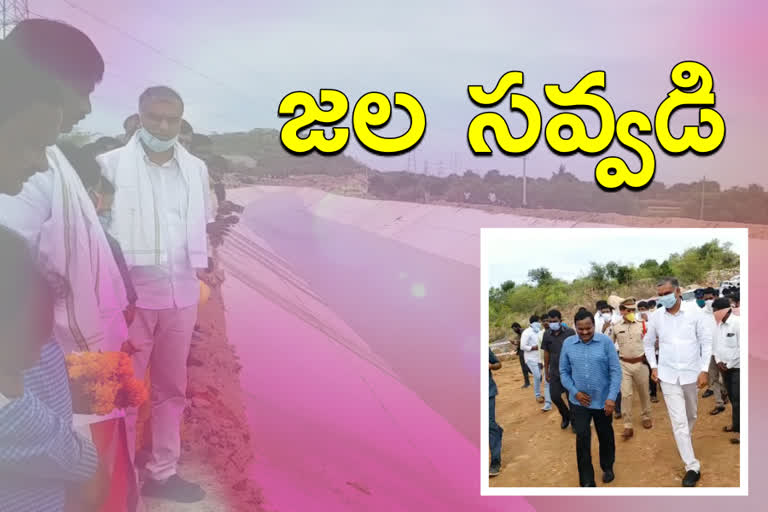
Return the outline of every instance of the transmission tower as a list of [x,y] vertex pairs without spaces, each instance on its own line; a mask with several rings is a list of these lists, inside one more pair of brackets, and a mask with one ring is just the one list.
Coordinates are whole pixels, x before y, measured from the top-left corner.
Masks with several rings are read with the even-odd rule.
[[20,22],[29,17],[28,0],[0,0],[0,38],[4,39],[11,30]]

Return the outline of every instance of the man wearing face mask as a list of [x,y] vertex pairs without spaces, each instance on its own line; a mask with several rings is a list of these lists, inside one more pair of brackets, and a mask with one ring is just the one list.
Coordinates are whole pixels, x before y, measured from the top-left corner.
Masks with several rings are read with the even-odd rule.
[[[693,310],[682,308],[681,292],[678,280],[668,276],[657,283],[658,301],[665,308],[651,315],[644,340],[645,354],[652,369],[652,379],[661,383],[677,447],[686,471],[682,483],[683,487],[694,487],[700,478],[701,466],[695,456],[691,436],[697,417],[697,388],[703,388],[707,386],[709,362],[712,352],[712,331],[708,320],[700,309]],[[657,336],[659,341],[659,356],[657,360],[654,347]]]
[[619,346],[619,357],[622,370],[622,382],[621,386],[622,398],[625,406],[623,439],[628,440],[633,437],[632,402],[635,389],[639,396],[641,405],[642,423],[643,427],[649,430],[652,426],[650,399],[647,384],[649,377],[649,372],[644,363],[643,324],[637,321],[635,315],[636,306],[634,297],[623,300],[619,309],[622,315],[622,321],[613,326],[612,340]]
[[549,394],[549,387],[545,386],[545,396],[542,396],[541,390],[542,380],[542,373],[539,367],[540,360],[539,349],[539,332],[541,332],[541,327],[540,319],[536,314],[529,318],[530,326],[523,331],[521,338],[521,347],[524,352],[525,361],[534,378],[534,391],[536,399],[539,403],[545,403],[544,409],[551,408],[551,400]]
[[572,421],[572,415],[562,398],[564,391],[568,400],[568,392],[560,380],[559,361],[564,340],[570,336],[575,335],[575,331],[562,325],[560,311],[553,309],[548,313],[549,323],[549,328],[543,336],[542,349],[544,356],[544,375],[548,382],[551,398],[561,415],[561,429],[566,429],[570,423],[574,432],[576,431]]
[[524,384],[521,389],[524,389],[530,387],[530,383],[529,376],[530,372],[525,361],[524,356],[525,352],[522,350],[521,341],[522,327],[518,322],[514,322],[511,327],[516,339],[511,339],[510,342],[517,352],[524,379]]
[[[179,430],[184,409],[187,380],[187,361],[197,314],[200,286],[196,271],[208,267],[208,250],[207,235],[216,229],[215,216],[210,203],[208,172],[204,163],[178,143],[184,110],[183,100],[175,90],[161,86],[147,89],[139,98],[139,113],[141,126],[126,146],[102,155],[99,159],[103,173],[114,185],[116,190],[110,232],[120,243],[137,292],[136,317],[130,329],[130,338],[134,351],[134,367],[137,378],[143,379],[148,365],[161,370],[152,374],[152,429],[151,452],[144,454],[146,482],[142,490],[145,495],[177,502],[191,503],[201,501],[205,495],[200,486],[182,479],[176,472],[181,449]],[[129,416],[132,436],[135,429],[136,411],[132,410]]]
[[[599,302],[599,320],[596,319],[596,331],[612,339],[613,333],[614,309],[605,300]],[[618,419],[622,419],[622,394],[620,389],[616,399],[615,418]],[[618,345],[614,345],[618,354]]]
[[726,433],[735,433],[737,437],[730,439],[732,443],[739,444],[740,420],[740,320],[738,316],[734,315],[728,298],[718,298],[713,303],[712,308],[717,327],[714,343],[713,353],[719,369],[722,373],[732,408],[732,424],[723,428]]
[[549,319],[546,313],[539,316],[541,325],[541,329],[538,333],[538,351],[540,356],[539,369],[542,375],[542,379],[545,390],[545,404],[541,412],[547,412],[551,410],[551,396],[548,378],[544,370],[544,366],[542,352],[542,345],[545,333],[549,330]]
[[[713,395],[715,396],[715,406],[710,413],[712,415],[717,415],[725,411],[725,404],[727,397],[727,392],[720,372],[713,356],[710,361],[708,377],[708,387],[702,395],[702,398],[707,398]],[[696,300],[697,304],[704,312],[708,316],[713,314],[712,306],[713,302],[719,293],[713,287],[703,289],[697,290],[698,294]],[[711,325],[714,333],[715,326]]]
[[78,174],[89,195],[92,200],[121,276],[125,287],[128,306],[123,312],[126,324],[130,326],[134,319],[137,296],[120,245],[108,232],[111,222],[111,210],[115,191],[113,185],[105,178],[101,174],[99,165],[92,154],[84,148],[78,148],[74,145],[61,143],[59,147]]

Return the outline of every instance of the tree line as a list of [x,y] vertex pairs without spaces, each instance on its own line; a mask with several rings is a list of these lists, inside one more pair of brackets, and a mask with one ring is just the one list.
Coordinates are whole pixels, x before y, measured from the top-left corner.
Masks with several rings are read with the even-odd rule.
[[567,322],[579,307],[584,306],[593,311],[595,302],[600,299],[606,299],[611,293],[622,297],[634,296],[639,300],[656,295],[655,284],[660,277],[675,276],[680,280],[682,286],[703,282],[711,272],[733,269],[738,273],[740,258],[731,248],[731,244],[713,240],[699,246],[690,248],[680,253],[673,253],[663,260],[648,259],[636,266],[611,262],[600,264],[593,262],[584,271],[584,275],[569,282],[555,277],[549,269],[542,267],[529,269],[527,283],[507,281],[498,286],[491,287],[489,291],[489,342],[508,336],[511,332],[510,325],[516,321],[526,326],[529,315],[541,314],[555,307],[562,311]]

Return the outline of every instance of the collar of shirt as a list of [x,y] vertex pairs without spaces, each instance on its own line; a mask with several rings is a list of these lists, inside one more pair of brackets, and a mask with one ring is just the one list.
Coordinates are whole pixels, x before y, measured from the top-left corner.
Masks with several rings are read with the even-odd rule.
[[174,165],[179,166],[177,155],[174,147],[174,152],[170,159],[166,162],[162,164],[158,164],[152,161],[146,151],[144,151],[144,160],[147,165],[152,166],[164,168]]
[[596,341],[594,334],[593,336],[588,342],[584,342],[578,334],[573,337],[575,339],[572,339],[571,344],[575,345],[581,343],[586,344],[590,344]]
[[0,409],[1,409],[10,403],[10,400],[7,398],[1,393],[0,394]]

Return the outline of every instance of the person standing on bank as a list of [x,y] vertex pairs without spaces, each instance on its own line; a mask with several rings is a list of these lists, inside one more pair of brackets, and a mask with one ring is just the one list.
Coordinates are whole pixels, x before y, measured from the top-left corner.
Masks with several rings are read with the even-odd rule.
[[713,313],[717,326],[713,351],[718,368],[722,372],[725,385],[732,408],[732,424],[723,428],[726,433],[735,433],[737,437],[731,439],[732,443],[739,444],[740,420],[740,318],[734,314],[728,298],[723,297],[714,300],[712,307]]
[[600,466],[603,472],[603,483],[609,483],[614,480],[615,444],[612,422],[616,399],[621,383],[621,368],[614,344],[611,339],[603,334],[595,332],[595,322],[593,314],[586,310],[580,310],[575,314],[574,323],[577,334],[569,337],[564,341],[560,357],[560,378],[564,387],[568,390],[576,433],[576,450],[580,487],[596,487],[591,454],[591,422],[594,420],[599,442]]
[[[110,233],[121,245],[139,298],[136,304],[135,319],[130,328],[135,373],[138,379],[143,379],[148,365],[154,369],[151,381],[152,429],[151,452],[146,454],[144,495],[185,503],[200,502],[206,495],[199,485],[183,480],[176,472],[181,450],[180,427],[186,400],[187,361],[197,315],[200,288],[197,271],[208,266],[207,235],[217,228],[210,202],[208,174],[205,164],[186,150],[178,141],[184,110],[183,100],[177,92],[165,86],[148,88],[139,98],[140,128],[126,145],[98,157],[104,174],[116,188]],[[130,410],[129,424],[131,440],[135,442],[136,410]]]
[[501,363],[491,349],[489,349],[489,439],[491,454],[489,474],[492,477],[499,475],[501,468],[501,454],[503,429],[496,423],[495,416],[495,398],[498,394],[497,386],[493,378],[492,372],[501,369]]
[[562,326],[560,311],[552,309],[548,314],[549,328],[545,333],[542,344],[542,350],[544,357],[544,378],[548,381],[550,388],[550,394],[552,401],[556,406],[562,418],[561,429],[565,429],[571,424],[575,432],[575,426],[572,425],[572,414],[562,397],[564,391],[568,400],[568,390],[563,387],[560,377],[559,361],[563,343],[568,337],[575,335],[573,329]]
[[[707,318],[699,308],[682,308],[681,292],[678,280],[668,276],[657,283],[658,301],[663,308],[650,315],[644,342],[646,357],[652,369],[652,379],[662,383],[662,389],[679,454],[685,465],[686,473],[682,481],[683,487],[694,487],[700,478],[701,466],[694,453],[692,442],[692,433],[697,417],[698,388],[706,388],[708,381],[708,372],[712,348],[711,318]],[[659,341],[659,356],[657,361],[655,347],[657,336]]]
[[643,340],[643,324],[635,319],[636,304],[634,298],[628,298],[621,302],[619,309],[623,319],[612,327],[612,337],[619,349],[619,357],[622,369],[622,380],[621,389],[624,405],[624,430],[622,436],[624,440],[629,440],[633,435],[632,402],[635,390],[640,399],[642,415],[642,426],[647,429],[652,428],[650,397],[648,385],[649,371],[645,363]]

